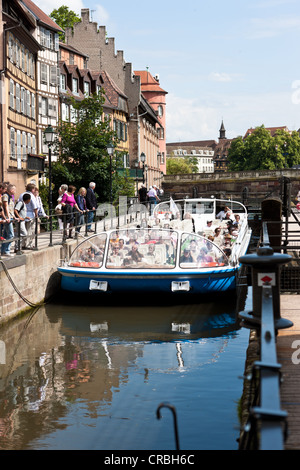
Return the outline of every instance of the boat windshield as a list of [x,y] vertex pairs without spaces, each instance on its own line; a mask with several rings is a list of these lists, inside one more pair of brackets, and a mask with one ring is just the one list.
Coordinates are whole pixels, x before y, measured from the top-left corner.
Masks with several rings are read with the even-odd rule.
[[154,228],[152,229],[130,229],[115,231],[111,232],[110,236],[106,261],[106,268],[113,269],[173,269],[176,263],[177,243],[178,237],[177,232],[170,230],[162,230]]
[[101,268],[103,264],[104,253],[107,235],[102,233],[87,239],[77,246],[77,247],[72,254],[69,261],[69,266],[73,267],[92,268]]
[[225,266],[229,264],[230,252],[227,252],[219,248],[218,246],[208,239],[194,234],[182,234],[180,248],[180,255],[179,266],[184,269],[187,268],[205,268],[221,266]]

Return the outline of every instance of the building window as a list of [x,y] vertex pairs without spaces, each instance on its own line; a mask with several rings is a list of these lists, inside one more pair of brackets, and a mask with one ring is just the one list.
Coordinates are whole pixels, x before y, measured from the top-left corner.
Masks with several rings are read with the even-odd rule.
[[27,157],[27,145],[26,147],[27,141],[26,136],[26,132],[23,131],[22,134],[22,160],[25,161],[26,161]]
[[31,152],[31,135],[29,132],[27,135],[27,153],[30,154]]
[[14,159],[16,158],[15,149],[15,130],[14,128],[10,128],[10,148],[11,158]]
[[78,84],[78,80],[77,78],[73,78],[72,81],[72,89],[73,93],[78,95],[79,93]]
[[41,97],[40,102],[40,114],[43,116],[47,116],[48,114],[48,99],[44,97]]
[[55,66],[51,66],[50,69],[50,85],[55,86],[57,85],[57,67]]
[[20,112],[20,86],[17,82],[16,87],[16,111],[19,112]]
[[45,84],[47,84],[48,80],[48,65],[44,63],[41,63],[41,82]]
[[85,81],[84,84],[84,94],[87,96],[91,95],[90,94],[90,83]]
[[61,104],[62,121],[69,121],[70,119],[70,108],[68,104],[64,103]]
[[62,91],[66,91],[66,75],[64,74],[60,74],[60,90]]
[[11,78],[10,80],[10,89],[9,96],[10,94],[9,99],[9,105],[11,109],[14,109],[14,89],[15,87],[14,82]]
[[158,108],[157,113],[158,111],[158,116],[161,117],[163,116],[163,106],[159,105]]
[[33,92],[31,95],[31,118],[35,120],[35,95]]

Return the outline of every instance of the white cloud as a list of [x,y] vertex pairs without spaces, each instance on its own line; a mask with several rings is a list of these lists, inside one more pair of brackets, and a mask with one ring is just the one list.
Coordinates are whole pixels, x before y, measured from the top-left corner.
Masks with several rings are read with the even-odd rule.
[[280,93],[268,93],[264,94],[254,93],[235,95],[237,94],[226,94],[226,99],[221,95],[206,96],[205,104],[196,99],[184,99],[169,93],[167,99],[167,117],[166,132],[167,142],[202,140],[211,139],[218,140],[220,124],[223,119],[227,138],[233,138],[244,134],[248,128],[263,125],[267,127],[286,126],[291,130],[297,130],[300,126],[300,103],[292,101],[293,92],[292,87],[290,92]]
[[210,74],[210,78],[214,81],[221,82],[228,82],[232,81],[232,77],[230,74],[226,73],[213,72]]

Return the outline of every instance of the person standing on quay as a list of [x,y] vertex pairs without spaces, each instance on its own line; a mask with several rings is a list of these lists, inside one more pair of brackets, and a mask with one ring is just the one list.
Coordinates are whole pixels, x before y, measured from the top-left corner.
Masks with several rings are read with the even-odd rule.
[[[3,218],[5,222],[3,226],[3,231],[2,235],[4,239],[9,240],[13,239],[14,235],[13,220],[16,218],[14,214],[14,202],[13,198],[16,190],[16,186],[12,184],[8,184],[6,192],[2,194]],[[6,242],[1,244],[1,256],[14,256],[10,252],[11,242]]]
[[[27,232],[27,238],[25,244],[24,249],[32,249],[32,247],[35,235],[35,226],[37,221],[38,215],[38,206],[36,198],[34,193],[36,185],[32,183],[28,183],[26,187],[26,193],[30,194],[31,198],[29,203],[26,208],[27,210],[27,219],[25,223],[26,228]],[[23,197],[25,193],[22,193],[19,197],[18,201],[23,201]]]
[[91,225],[95,215],[95,211],[97,207],[97,203],[96,196],[94,192],[96,185],[96,183],[92,182],[89,183],[89,188],[87,189],[86,200],[86,207],[88,210],[87,230],[88,232],[92,232]]

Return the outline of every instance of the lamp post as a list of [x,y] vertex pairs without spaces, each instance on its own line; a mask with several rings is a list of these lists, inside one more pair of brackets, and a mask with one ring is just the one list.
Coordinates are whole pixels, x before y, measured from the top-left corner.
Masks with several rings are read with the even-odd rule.
[[53,145],[54,140],[55,136],[55,132],[50,124],[49,126],[45,129],[44,134],[45,140],[48,146],[48,157],[49,179],[49,205],[50,227],[50,244],[48,245],[52,246],[52,172],[51,151],[51,145]]
[[115,149],[113,142],[109,142],[109,143],[107,146],[107,152],[110,157],[110,203],[112,206],[112,198],[113,200],[112,193],[112,157],[114,153],[114,147]]
[[143,185],[145,182],[145,176],[144,178],[145,166],[146,156],[144,152],[142,152],[140,156],[140,159],[143,165]]
[[138,197],[138,175],[137,171],[139,166],[139,162],[137,161],[136,160],[134,164],[135,166],[135,172],[136,188],[136,194]]

